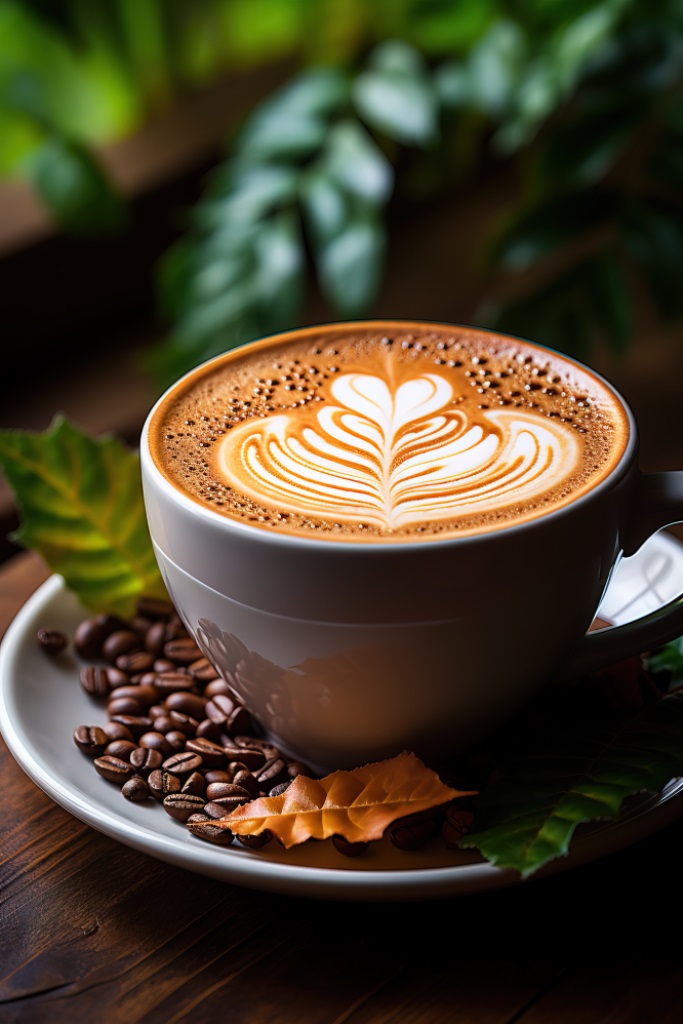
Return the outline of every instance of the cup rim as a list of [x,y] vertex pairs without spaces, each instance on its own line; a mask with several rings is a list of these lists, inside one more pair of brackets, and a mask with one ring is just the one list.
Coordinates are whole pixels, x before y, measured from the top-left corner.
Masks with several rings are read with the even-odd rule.
[[[551,347],[505,331],[452,321],[411,318],[377,318],[357,320],[343,319],[318,323],[261,336],[211,357],[193,367],[175,380],[160,394],[147,414],[140,434],[140,456],[143,479],[146,473],[167,496],[183,509],[230,533],[268,545],[339,552],[351,550],[355,553],[366,550],[374,556],[379,552],[415,551],[419,549],[481,543],[504,533],[506,537],[570,515],[618,484],[629,471],[638,448],[638,428],[633,410],[615,385],[591,366],[576,358]],[[613,396],[623,413],[628,426],[628,434],[624,448],[616,463],[598,483],[561,507],[538,513],[523,521],[512,520],[471,533],[440,535],[425,535],[415,540],[390,538],[357,540],[272,532],[217,512],[186,495],[165,477],[152,454],[149,438],[153,421],[174,393],[195,376],[201,376],[215,365],[240,358],[245,349],[265,348],[274,343],[285,342],[290,338],[343,329],[380,329],[447,329],[491,334],[551,355],[589,375]]]

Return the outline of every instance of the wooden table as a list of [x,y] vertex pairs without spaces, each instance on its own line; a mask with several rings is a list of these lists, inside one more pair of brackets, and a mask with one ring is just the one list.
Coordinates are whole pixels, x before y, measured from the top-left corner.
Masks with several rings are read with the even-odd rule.
[[[683,819],[599,862],[503,890],[425,902],[355,903],[275,895],[231,886],[168,865],[127,848],[84,825],[46,797],[20,769],[0,739],[0,772],[3,810],[0,827],[0,1024],[65,1024],[80,1021],[96,1024],[204,1024],[491,1024],[678,1024],[683,1018],[683,959],[676,943],[683,893],[675,872],[683,859]],[[0,568],[0,633],[47,573],[37,556],[20,553]]]

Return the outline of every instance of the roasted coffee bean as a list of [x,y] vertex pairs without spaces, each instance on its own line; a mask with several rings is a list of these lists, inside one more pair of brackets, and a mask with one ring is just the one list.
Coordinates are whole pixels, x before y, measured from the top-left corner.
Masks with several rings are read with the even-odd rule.
[[198,738],[204,738],[217,743],[220,741],[221,729],[219,725],[207,718],[199,722],[196,734]]
[[180,618],[176,611],[174,611],[169,618],[167,624],[167,633],[168,639],[187,638],[189,637],[189,633],[185,625]]
[[133,802],[140,802],[150,799],[152,795],[147,782],[141,776],[136,775],[127,780],[122,787],[122,794],[129,800]]
[[237,802],[232,806],[227,807],[220,803],[209,801],[204,805],[203,813],[213,820],[219,820],[224,818],[236,807],[241,805]]
[[206,785],[221,782],[228,783],[232,782],[232,776],[228,771],[222,770],[209,770],[204,772],[204,777]]
[[155,704],[148,708],[148,714],[153,721],[159,718],[167,717],[167,713],[165,708],[160,704]]
[[253,774],[247,770],[243,769],[235,772],[233,779],[233,784],[240,786],[248,792],[253,799],[257,798],[260,793],[260,786]]
[[109,755],[104,755],[95,759],[94,764],[95,768],[99,775],[108,781],[121,784],[131,777],[135,771],[132,765],[128,761]]
[[218,674],[213,665],[209,662],[207,658],[203,657],[192,663],[188,666],[189,674],[199,681],[206,683],[210,682],[218,678]]
[[275,786],[268,792],[268,796],[272,797],[282,795],[288,789],[291,784],[291,780],[281,783]]
[[471,826],[474,819],[474,815],[472,811],[452,803],[446,807],[443,823],[441,827],[441,834],[448,848],[458,848],[460,838],[467,833]]
[[237,705],[232,712],[223,727],[225,731],[234,737],[243,737],[250,735],[254,732],[254,723],[252,717],[245,707]]
[[128,653],[122,654],[115,659],[115,664],[117,668],[132,676],[136,674],[141,674],[151,669],[154,662],[154,658],[152,654],[146,651],[139,650]]
[[260,789],[267,790],[284,781],[287,776],[286,767],[286,763],[282,757],[272,757],[262,767],[252,773]]
[[202,766],[202,759],[200,755],[189,751],[182,751],[174,754],[167,758],[163,763],[164,770],[173,774],[180,775],[185,775],[197,770]]
[[204,821],[190,823],[189,818],[187,824],[189,830],[197,837],[217,845],[226,846],[231,845],[235,839],[234,835],[229,828],[218,826],[208,819]]
[[152,624],[146,633],[144,642],[145,650],[152,654],[156,660],[162,655],[164,645],[167,641],[165,621],[160,620]]
[[37,630],[37,640],[41,648],[49,655],[55,655],[60,653],[65,650],[68,645],[68,640],[66,635],[62,631],[52,628],[42,627]]
[[96,757],[103,753],[109,742],[109,738],[102,728],[96,726],[80,725],[74,730],[73,737],[76,744],[82,752],[92,757]]
[[225,798],[235,799],[240,803],[248,802],[252,799],[252,795],[247,789],[233,783],[217,782],[209,784],[206,788],[207,801],[219,801]]
[[155,684],[160,694],[166,696],[176,692],[196,692],[197,686],[196,682],[189,674],[176,671],[171,671],[167,672],[158,672],[156,677]]
[[221,746],[206,739],[196,737],[187,739],[186,750],[200,755],[202,764],[205,768],[219,768],[227,763],[225,752]]
[[113,665],[121,655],[128,654],[141,649],[142,643],[140,636],[133,630],[129,628],[116,630],[107,637],[102,645],[102,655],[106,661]]
[[160,673],[179,671],[173,662],[164,658],[157,658],[154,663],[153,668],[155,672]]
[[208,701],[205,706],[206,718],[223,727],[230,717],[234,710],[236,705],[234,700],[226,694],[217,694]]
[[202,812],[199,812],[192,814],[188,820],[187,824],[194,824],[202,822],[206,822],[210,820],[207,815]]
[[282,753],[271,741],[254,735],[240,734],[236,734],[233,738],[236,746],[244,749],[260,751],[263,753],[265,761],[275,757],[281,757]]
[[205,803],[203,797],[189,793],[173,793],[166,796],[163,800],[163,804],[164,808],[170,816],[179,821],[185,823],[191,815],[202,811]]
[[198,724],[197,719],[183,713],[175,711],[169,711],[169,716],[174,726],[174,730],[182,732],[187,738],[195,737]]
[[365,841],[350,841],[340,835],[333,835],[332,842],[335,848],[344,856],[353,858],[362,855],[369,848],[369,842]]
[[[221,810],[221,816],[225,817],[238,807],[249,801],[248,797],[245,798],[237,796],[227,796],[216,798],[210,802],[204,810],[212,817],[216,817],[219,809]],[[211,812],[206,808],[212,808]]]
[[181,783],[179,778],[161,769],[156,769],[151,772],[147,779],[150,791],[155,798],[161,801],[168,794],[180,791]]
[[132,697],[122,697],[118,696],[118,691],[114,691],[107,705],[107,712],[112,720],[118,715],[127,715],[139,717],[144,714],[144,707],[138,700]]
[[245,835],[237,834],[236,839],[240,844],[249,849],[260,849],[267,845],[273,838],[273,834],[269,829],[265,829],[257,834]]
[[164,708],[162,713],[153,717],[154,727],[155,731],[165,734],[175,729],[175,724],[167,712],[165,708]]
[[227,770],[230,775],[230,782],[234,781],[235,777],[241,772],[251,773],[246,765],[240,761],[230,761],[228,764]]
[[111,721],[115,721],[124,726],[133,734],[133,738],[141,736],[145,732],[149,731],[152,726],[152,720],[147,716],[141,715],[117,714],[111,716]]
[[145,635],[152,624],[152,620],[142,615],[137,614],[131,619],[129,625],[134,630],[144,639]]
[[105,641],[114,631],[127,628],[125,623],[119,618],[109,615],[99,615],[81,621],[75,631],[73,640],[75,649],[81,658],[87,661],[92,661],[102,656],[102,648]]
[[389,825],[387,830],[393,845],[402,850],[415,850],[423,846],[436,834],[438,827],[436,816],[432,811],[425,811],[405,816],[397,819]]
[[127,727],[116,722],[108,721],[102,725],[102,729],[110,742],[116,740],[124,740],[133,741],[133,734]]
[[[141,745],[133,750],[129,755],[129,759],[136,771],[145,776],[161,767],[164,755],[156,748],[145,746]],[[145,738],[142,736],[141,741]]]
[[313,774],[310,768],[301,762],[297,761],[290,761],[287,765],[287,773],[291,780],[299,775],[303,775],[309,777]]
[[258,770],[265,762],[265,758],[262,751],[253,749],[241,748],[234,745],[234,741],[228,737],[221,735],[221,744],[224,748],[227,757],[229,762],[239,762],[250,771]]
[[150,619],[168,619],[174,614],[175,610],[173,604],[167,599],[148,596],[143,596],[138,599],[136,608],[139,615],[145,616]]
[[119,688],[111,695],[117,699],[126,698],[133,698],[148,709],[157,702],[159,696],[158,692],[154,686],[140,682],[139,684],[131,684],[127,686]]
[[181,789],[181,793],[189,793],[202,796],[204,795],[206,787],[204,776],[201,772],[197,771],[190,774],[187,779],[183,782]]
[[85,666],[80,669],[79,676],[79,681],[82,688],[85,692],[94,697],[102,698],[108,696],[111,691],[111,687],[106,669],[94,666]]
[[105,670],[111,691],[113,691],[121,687],[130,685],[130,678],[126,673],[113,666],[105,668]]
[[184,751],[187,738],[184,733],[177,730],[171,730],[165,734],[167,740],[171,745],[175,751]]
[[159,752],[160,756],[164,758],[171,756],[175,751],[174,746],[170,743],[165,735],[153,729],[142,734],[139,738],[138,745],[143,748]]
[[188,666],[202,657],[202,652],[192,638],[188,636],[179,636],[178,638],[169,640],[165,643],[163,650],[163,656],[175,662],[178,665]]
[[123,739],[117,739],[109,742],[103,753],[123,760],[130,761],[130,754],[137,749],[135,742]]
[[153,668],[141,674],[139,681],[139,685],[150,685],[155,686],[156,682],[157,674]]
[[195,719],[198,723],[205,719],[205,711],[206,699],[201,695],[184,691],[176,691],[168,695],[164,701],[164,707],[169,711],[177,711],[185,714]]
[[204,694],[208,699],[218,695],[226,695],[230,696],[234,693],[227,682],[221,678],[217,678],[207,683],[204,689]]

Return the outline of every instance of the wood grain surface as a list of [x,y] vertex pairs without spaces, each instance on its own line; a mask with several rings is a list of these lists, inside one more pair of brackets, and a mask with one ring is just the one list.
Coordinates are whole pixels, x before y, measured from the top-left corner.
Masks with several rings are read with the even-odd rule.
[[[143,1024],[224,1024],[580,1024],[679,1024],[683,1017],[683,963],[676,939],[683,900],[677,869],[683,857],[683,820],[602,861],[498,892],[411,903],[353,903],[274,895],[222,883],[168,865],[127,848],[91,829],[54,804],[22,772],[0,739],[0,772],[3,812],[0,818],[0,1024]],[[0,633],[47,573],[37,556],[20,554],[0,568]]]

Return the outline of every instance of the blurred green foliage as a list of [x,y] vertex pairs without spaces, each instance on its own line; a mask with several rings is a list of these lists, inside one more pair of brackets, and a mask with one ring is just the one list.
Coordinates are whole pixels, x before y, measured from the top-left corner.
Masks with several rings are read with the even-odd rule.
[[504,167],[516,184],[516,195],[503,215],[485,226],[484,244],[470,257],[502,283],[478,312],[477,320],[585,356],[599,338],[622,350],[634,336],[633,294],[639,293],[662,319],[683,313],[679,266],[683,265],[683,0],[420,0],[163,0],[0,0],[0,173],[27,173],[66,229],[99,231],[126,226],[121,204],[98,170],[95,145],[135,130],[149,115],[181,93],[228,71],[281,57],[293,58],[300,70],[290,83],[253,110],[243,125],[226,124],[228,151],[189,217],[184,237],[169,251],[159,271],[159,300],[170,334],[153,359],[160,383],[233,344],[299,323],[312,273],[334,318],[369,315],[383,274],[389,207],[404,198],[432,203],[474,187],[483,161]]

